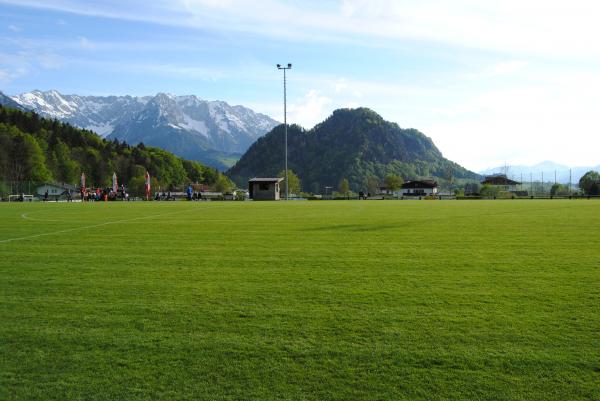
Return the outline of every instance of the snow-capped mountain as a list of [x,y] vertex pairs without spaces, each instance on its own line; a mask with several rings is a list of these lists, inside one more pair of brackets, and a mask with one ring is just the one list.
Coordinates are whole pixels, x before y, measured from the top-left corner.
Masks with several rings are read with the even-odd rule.
[[[115,126],[114,131],[109,137],[124,140],[129,143],[137,143],[142,142],[149,144],[149,139],[160,132],[160,143],[155,146],[166,147],[169,141],[181,142],[181,138],[187,138],[207,149],[213,149],[228,153],[243,153],[257,139],[275,126],[277,122],[270,118],[242,106],[231,106],[225,102],[219,101],[206,101],[193,96],[176,96],[160,93],[146,103],[143,110],[132,119]],[[178,149],[175,153],[181,154],[185,149]]]
[[21,110],[27,110],[11,98],[7,96],[2,92],[0,90],[0,105],[18,109]]
[[254,141],[271,130],[278,122],[263,114],[257,113],[243,106],[233,106],[221,101],[205,101],[193,95],[181,96],[160,93],[155,96],[134,97],[130,96],[90,96],[64,95],[54,90],[48,91],[35,90],[9,98],[23,107],[35,111],[44,117],[55,118],[79,127],[91,130],[104,137],[113,138],[135,144],[142,142],[147,145],[160,147],[186,158],[194,159],[219,168],[224,168],[223,159],[245,152]]
[[12,97],[11,98],[22,106],[36,112],[44,117],[55,118],[81,128],[89,129],[104,137],[112,133],[116,125],[131,118],[135,114],[141,112],[151,97],[111,96],[91,96],[63,95],[54,90],[44,92],[35,90]]

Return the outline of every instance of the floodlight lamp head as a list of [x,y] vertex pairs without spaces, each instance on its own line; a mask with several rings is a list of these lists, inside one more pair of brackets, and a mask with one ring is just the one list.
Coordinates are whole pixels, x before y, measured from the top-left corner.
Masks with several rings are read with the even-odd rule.
[[292,64],[290,63],[288,63],[287,67],[290,68],[292,67]]
[[277,68],[281,68],[281,65],[279,64],[277,64]]

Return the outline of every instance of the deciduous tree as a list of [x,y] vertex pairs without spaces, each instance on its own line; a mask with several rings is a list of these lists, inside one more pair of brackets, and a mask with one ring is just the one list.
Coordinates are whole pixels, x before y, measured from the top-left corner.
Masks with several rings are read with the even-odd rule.
[[[288,190],[289,194],[298,194],[301,189],[301,181],[299,177],[295,174],[293,170],[288,169]],[[277,176],[284,179],[280,184],[280,195],[285,196],[285,170],[281,170]]]
[[589,171],[580,179],[579,183],[579,187],[583,190],[586,195],[600,195],[600,173],[593,171]]
[[349,184],[348,180],[345,178],[343,178],[340,183],[339,186],[339,190],[344,196],[348,196],[350,187]]
[[403,179],[399,176],[394,174],[389,174],[384,178],[385,186],[392,192],[393,192],[397,190],[401,187],[403,183]]

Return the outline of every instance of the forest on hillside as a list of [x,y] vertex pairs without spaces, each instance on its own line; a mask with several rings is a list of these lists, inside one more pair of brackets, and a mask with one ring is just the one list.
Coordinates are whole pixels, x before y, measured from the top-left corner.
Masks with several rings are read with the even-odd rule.
[[[371,181],[383,182],[387,175],[397,175],[406,180],[433,178],[449,186],[450,183],[459,184],[474,180],[479,180],[480,176],[443,157],[431,139],[415,129],[402,129],[397,124],[386,121],[378,114],[366,108],[336,110],[329,118],[308,131],[297,125],[288,126],[288,137],[289,168],[297,174],[302,184],[302,191],[321,193],[325,186],[337,187],[341,180],[347,179],[352,190],[357,191],[366,190]],[[279,125],[263,137],[258,139],[227,174],[237,184],[242,185],[250,178],[256,176],[268,177],[278,173],[284,167],[284,125]]]
[[120,183],[124,183],[133,194],[143,193],[144,177],[147,170],[151,175],[153,188],[173,189],[191,183],[203,183],[214,187],[218,190],[228,190],[231,186],[231,181],[213,168],[205,166],[195,161],[186,160],[162,149],[146,146],[142,143],[134,146],[115,140],[111,141],[103,139],[91,131],[80,129],[58,121],[43,118],[33,112],[27,112],[0,106],[0,193],[6,193],[25,183],[57,182],[78,185],[82,173],[86,174],[88,187],[105,187],[110,185],[113,172],[117,174]]

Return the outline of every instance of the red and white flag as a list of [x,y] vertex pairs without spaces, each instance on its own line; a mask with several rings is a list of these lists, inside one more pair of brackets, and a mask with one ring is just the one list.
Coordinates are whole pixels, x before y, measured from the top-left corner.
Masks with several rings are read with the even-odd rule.
[[82,192],[85,192],[86,190],[86,178],[85,173],[82,172],[81,177],[81,188]]
[[148,171],[147,171],[145,175],[145,188],[147,200],[150,195],[151,189],[151,184],[150,175]]

